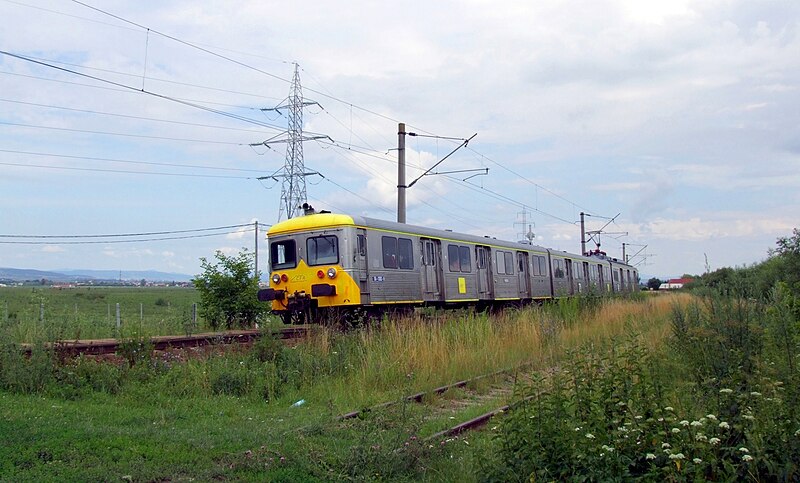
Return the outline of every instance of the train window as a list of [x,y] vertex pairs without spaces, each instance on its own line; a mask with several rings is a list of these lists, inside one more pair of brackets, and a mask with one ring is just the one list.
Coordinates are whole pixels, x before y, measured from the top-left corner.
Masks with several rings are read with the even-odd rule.
[[413,245],[411,240],[406,238],[398,238],[398,264],[400,269],[413,269]]
[[504,257],[505,273],[509,275],[513,275],[514,274],[514,270],[513,255],[511,252],[504,252]]
[[448,245],[448,254],[449,270],[452,272],[457,272],[461,271],[460,261],[459,254],[459,247],[455,245]]
[[619,282],[619,274],[615,269],[613,272],[613,276],[614,282]]
[[535,255],[533,255],[532,262],[533,275],[536,276],[540,276],[541,274],[539,263],[538,261],[539,257]]
[[519,273],[523,273],[524,271],[524,257],[521,252],[518,255],[518,267]]
[[486,257],[486,249],[482,247],[476,247],[476,269],[483,269],[487,268],[486,265],[487,260]]
[[548,275],[548,272],[546,264],[546,258],[543,256],[539,256],[538,259],[539,268],[540,272],[541,275],[546,276]]
[[285,240],[283,241],[275,242],[271,243],[270,250],[270,262],[273,270],[287,269],[296,267],[297,260],[295,240]]
[[459,247],[460,268],[461,272],[471,272],[471,260],[469,247],[463,246]]
[[336,264],[339,262],[337,237],[332,235],[330,236],[324,236],[312,237],[307,239],[307,247],[306,260],[309,266],[327,264]]
[[385,236],[382,238],[382,242],[383,264],[384,268],[397,268],[397,238]]
[[357,236],[357,247],[359,256],[366,256],[366,244],[365,235],[359,234]]
[[496,270],[498,274],[505,274],[504,252],[500,251],[496,251]]
[[564,259],[553,259],[553,268],[554,268],[553,272],[555,278],[565,278],[564,263]]
[[425,249],[424,253],[423,264],[429,266],[434,266],[436,265],[435,261],[435,257],[434,244],[432,241],[425,241],[424,244]]

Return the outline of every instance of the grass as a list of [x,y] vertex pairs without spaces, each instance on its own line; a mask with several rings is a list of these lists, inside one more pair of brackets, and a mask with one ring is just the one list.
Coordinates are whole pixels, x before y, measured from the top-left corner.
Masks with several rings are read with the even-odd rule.
[[669,299],[647,300],[564,301],[490,317],[465,312],[449,313],[433,320],[412,319],[396,323],[386,322],[378,329],[347,334],[325,329],[304,343],[290,349],[265,338],[249,352],[234,350],[180,361],[148,353],[117,366],[82,358],[64,365],[39,350],[26,362],[7,347],[0,355],[0,433],[14,436],[0,450],[0,480],[58,479],[116,479],[128,476],[137,481],[160,479],[330,479],[473,480],[480,461],[492,445],[492,431],[472,434],[432,448],[420,443],[426,435],[506,403],[507,393],[494,390],[491,382],[476,383],[472,388],[429,399],[429,406],[402,403],[352,421],[335,422],[335,415],[448,383],[524,363],[537,371],[564,363],[567,350],[637,329],[653,346],[669,333]]
[[116,304],[120,305],[121,331],[127,334],[138,334],[147,336],[181,334],[202,329],[206,326],[202,320],[198,320],[198,327],[192,326],[192,305],[199,302],[199,294],[192,288],[162,287],[81,287],[75,288],[39,287],[0,287],[0,332],[15,342],[36,342],[41,340],[110,338],[120,335],[116,328]]

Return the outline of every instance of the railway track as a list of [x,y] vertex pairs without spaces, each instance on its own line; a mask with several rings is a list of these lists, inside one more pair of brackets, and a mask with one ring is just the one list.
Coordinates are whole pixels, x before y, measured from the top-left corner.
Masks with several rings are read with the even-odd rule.
[[[217,344],[234,344],[251,342],[263,336],[267,332],[257,329],[195,334],[187,336],[156,336],[148,339],[154,350],[166,350],[172,348],[184,348],[199,347]],[[45,345],[46,348],[52,348],[61,355],[70,356],[115,354],[126,341],[117,339],[94,339],[92,340],[82,340],[58,341]],[[300,339],[306,336],[311,331],[311,326],[298,326],[296,327],[287,327],[274,330],[270,333],[282,340]],[[34,346],[30,344],[21,344],[23,353],[29,356]]]
[[[491,419],[507,411],[511,406],[505,405],[481,415],[431,435],[423,440],[427,442],[435,441],[444,438],[458,435],[467,431],[479,429],[486,425]],[[528,367],[531,364],[523,364],[518,366],[497,371],[447,385],[438,387],[430,391],[417,393],[404,397],[401,401],[421,403],[426,395],[442,394],[451,389],[465,387],[470,383],[483,379],[511,373]],[[341,415],[336,418],[338,420],[343,420],[355,418],[368,412],[389,407],[399,403],[400,401],[389,401],[365,409],[349,412]]]

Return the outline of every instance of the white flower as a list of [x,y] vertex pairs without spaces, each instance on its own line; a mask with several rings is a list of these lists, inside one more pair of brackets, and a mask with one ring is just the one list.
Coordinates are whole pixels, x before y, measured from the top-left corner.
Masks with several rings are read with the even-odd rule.
[[732,389],[726,388],[722,388],[724,389],[720,389],[719,393],[722,394],[730,394],[734,391]]
[[798,429],[794,434],[795,437],[799,437],[800,435],[800,429]]
[[646,459],[648,460],[652,460],[656,458],[656,456],[652,453],[647,453],[646,455]]
[[739,450],[740,452],[745,453],[749,453],[749,449],[745,447],[740,447]]
[[669,448],[672,446],[668,443],[664,442],[665,443],[662,443],[661,447],[663,448],[661,449],[665,448]]
[[633,417],[636,418],[634,419],[641,420],[642,418],[642,416],[641,415],[637,415]]
[[680,429],[676,427],[675,427],[671,429],[671,432],[674,433],[680,433]]
[[711,437],[713,438],[709,439],[709,443],[712,445],[716,445],[720,443],[720,439],[715,437]]
[[747,420],[754,420],[754,417],[752,415],[746,414],[747,415],[743,415],[742,417]]
[[708,441],[708,438],[702,433],[698,433],[695,435],[695,439],[698,441]]
[[609,452],[613,452],[614,450],[614,448],[607,445],[602,445],[601,448],[605,451]]
[[717,421],[717,417],[713,414],[709,414],[705,417],[712,421]]
[[750,393],[751,396],[758,397],[762,395],[760,392],[755,392],[755,391]]
[[582,430],[582,427],[577,427],[573,430],[577,432]]
[[681,453],[675,453],[677,454],[673,454],[669,455],[669,458],[673,460],[681,460],[685,458],[685,456]]
[[700,421],[692,421],[691,424],[692,427],[699,427],[703,425],[704,424]]
[[753,460],[753,458],[751,455],[747,454],[746,454],[742,456],[742,460],[746,462],[749,462]]
[[588,439],[595,439],[595,436],[594,435],[590,433],[586,433],[585,437]]
[[666,411],[674,411],[673,407],[669,406],[668,406],[663,409]]
[[664,420],[664,418],[660,417],[659,419],[658,417],[658,422],[663,422]]
[[680,423],[682,426],[689,426],[690,422],[687,420],[684,420],[680,421]]
[[729,429],[730,427],[728,423],[724,421],[723,421],[718,424],[719,428],[724,429]]
[[698,458],[693,458],[693,463],[698,464],[702,462],[702,459]]

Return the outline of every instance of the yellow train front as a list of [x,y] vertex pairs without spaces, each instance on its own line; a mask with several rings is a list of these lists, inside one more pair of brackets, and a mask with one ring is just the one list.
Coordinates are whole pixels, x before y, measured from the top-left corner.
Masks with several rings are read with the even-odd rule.
[[301,323],[312,320],[334,308],[346,308],[361,305],[361,290],[354,278],[354,256],[345,256],[358,251],[355,224],[351,217],[338,214],[320,213],[290,219],[272,226],[267,235],[269,242],[270,288],[260,290],[258,296],[260,301],[271,301],[273,313],[280,315],[286,323]]

